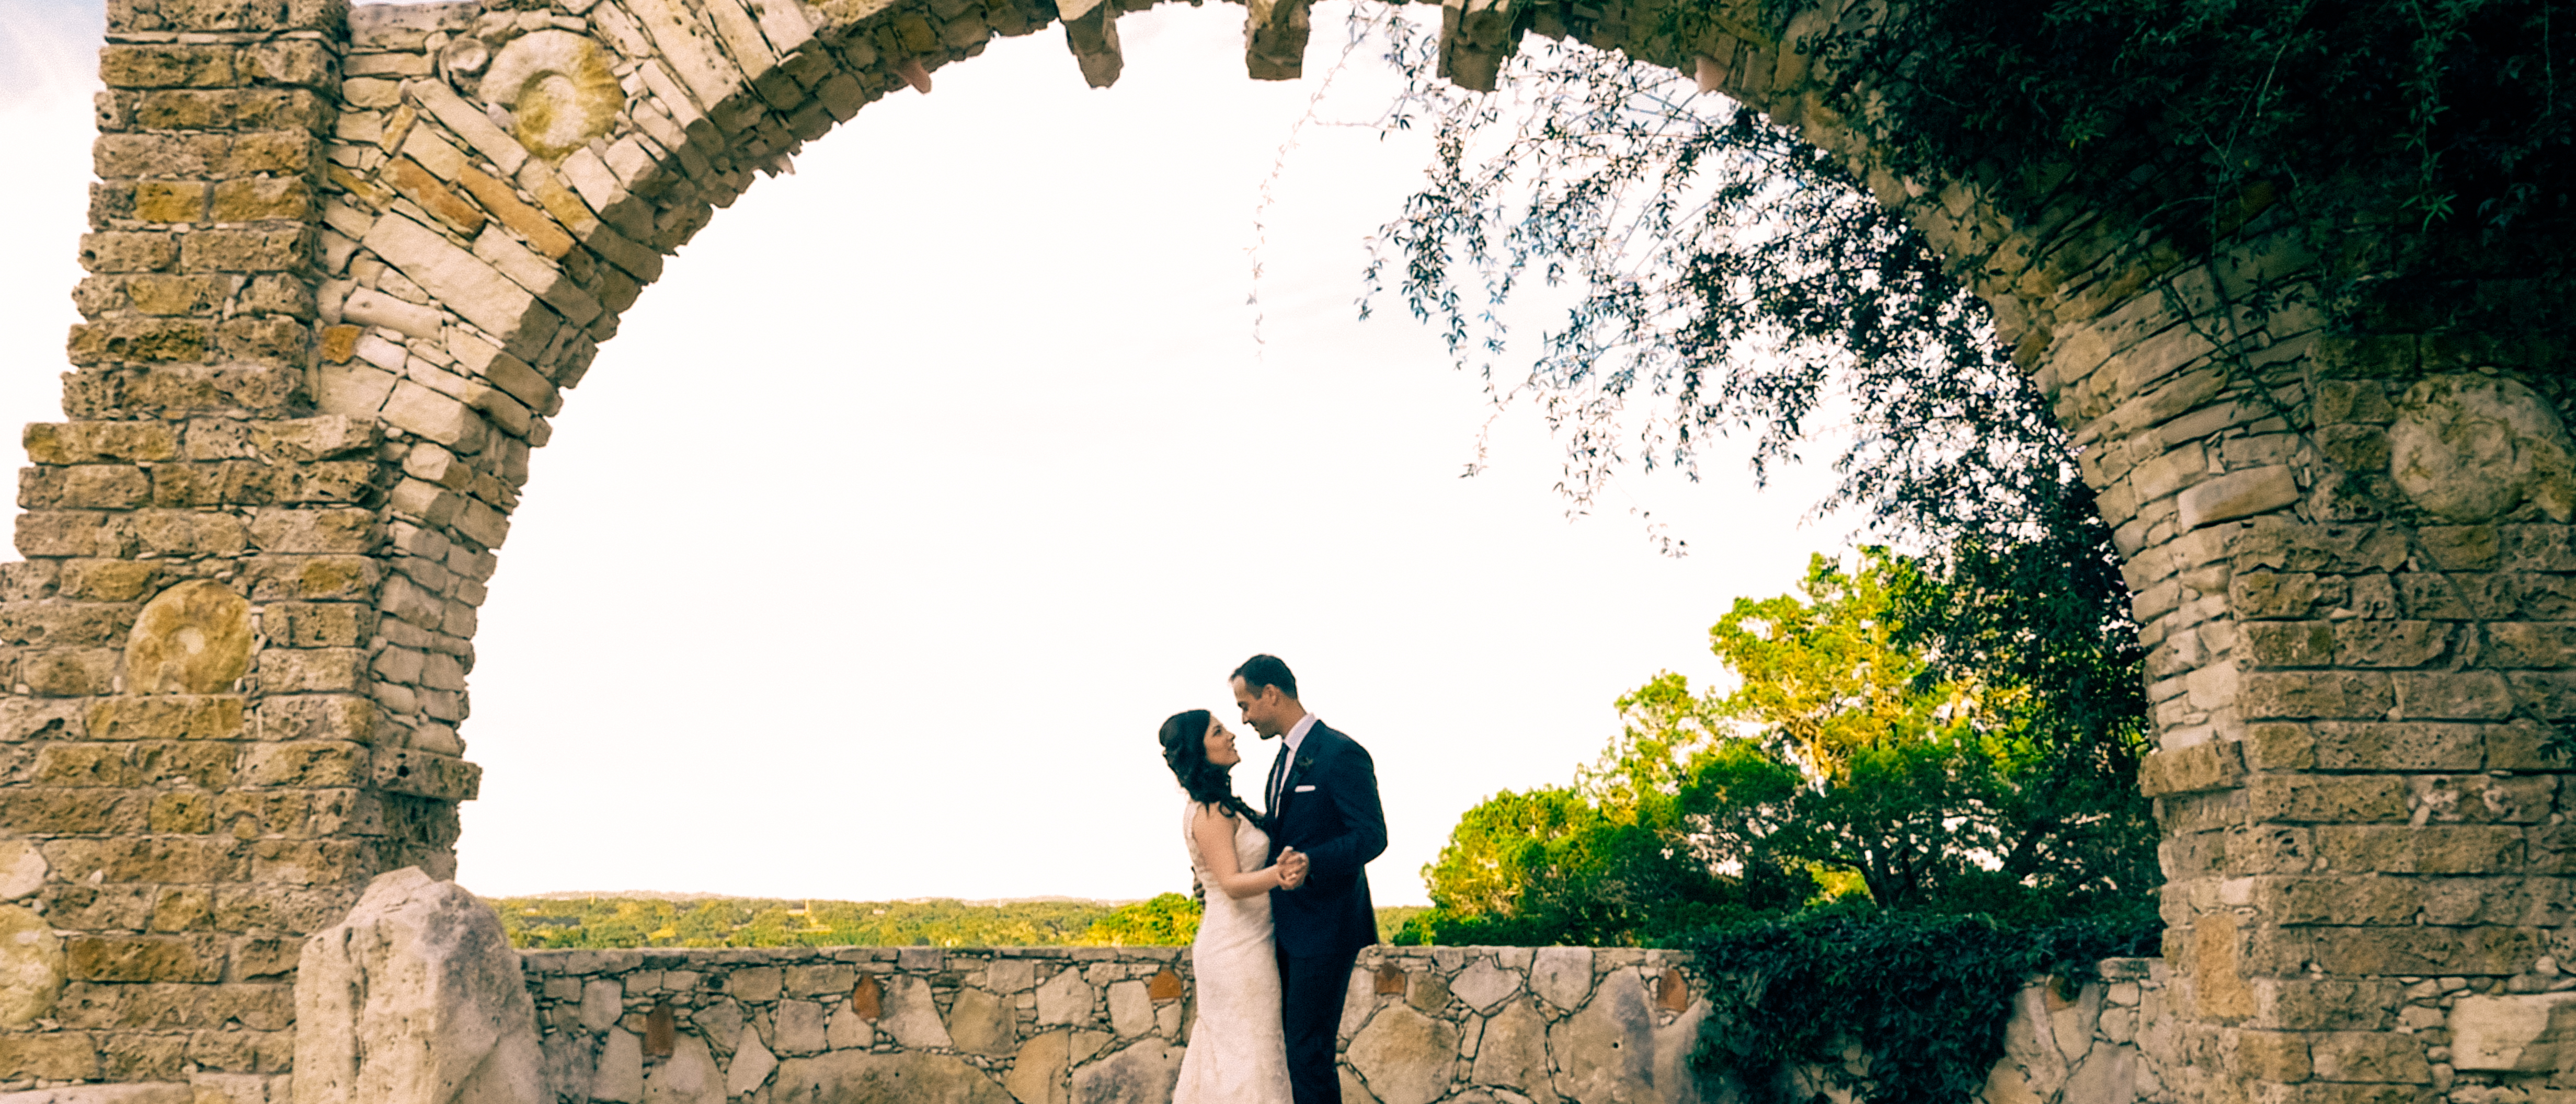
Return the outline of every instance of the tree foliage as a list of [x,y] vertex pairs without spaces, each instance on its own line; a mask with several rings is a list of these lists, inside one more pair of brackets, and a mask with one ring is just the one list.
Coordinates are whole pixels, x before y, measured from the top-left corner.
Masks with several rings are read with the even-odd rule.
[[2194,261],[2259,208],[2278,202],[2306,229],[2310,251],[2329,259],[2320,301],[2345,328],[2463,329],[2565,340],[2572,325],[2567,248],[2576,217],[2565,183],[2576,170],[2576,136],[2554,60],[2576,49],[2576,25],[2549,0],[1922,0],[1892,7],[1882,23],[1839,27],[1804,44],[1829,62],[1842,105],[1873,104],[1897,169],[1927,175],[2059,181],[2053,192],[2025,188],[2016,215],[2039,217],[2039,204],[2071,197],[2100,213],[2164,236]]
[[[2134,785],[2139,724],[2111,725],[2100,738],[2033,705],[2046,699],[1990,653],[1936,660],[1901,611],[1938,606],[1949,591],[1915,561],[1872,547],[1852,570],[1818,555],[1798,594],[1739,600],[1711,631],[1712,648],[1739,680],[1725,692],[1694,692],[1682,676],[1663,673],[1618,701],[1624,726],[1599,761],[1568,786],[1499,794],[1467,813],[1426,875],[1435,908],[1415,921],[1410,939],[1441,942],[1646,943],[1696,929],[1794,911],[1845,886],[1886,910],[1986,913],[2021,922],[2139,901],[2156,883],[2153,825]],[[2086,655],[2099,646],[2077,640],[2019,642],[2018,647]]]

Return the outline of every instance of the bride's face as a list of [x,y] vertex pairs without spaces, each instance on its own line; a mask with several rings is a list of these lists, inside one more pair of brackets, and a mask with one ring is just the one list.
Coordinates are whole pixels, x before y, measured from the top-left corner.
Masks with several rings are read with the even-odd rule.
[[1222,767],[1230,767],[1241,762],[1241,757],[1235,747],[1234,735],[1219,722],[1212,719],[1205,740],[1205,747],[1207,758],[1211,764]]

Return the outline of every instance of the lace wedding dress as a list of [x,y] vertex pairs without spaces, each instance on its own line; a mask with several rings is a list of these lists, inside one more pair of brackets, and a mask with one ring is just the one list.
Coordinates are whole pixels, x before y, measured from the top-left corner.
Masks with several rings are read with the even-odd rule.
[[[1196,1018],[1190,1033],[1172,1104],[1287,1104],[1292,1099],[1285,1061],[1280,983],[1274,949],[1269,894],[1235,900],[1216,886],[1213,872],[1188,827],[1203,806],[1191,802],[1184,809],[1183,835],[1192,866],[1205,890],[1205,910],[1191,953],[1197,988]],[[1246,819],[1236,816],[1234,844],[1238,870],[1256,870],[1267,864],[1268,835]]]

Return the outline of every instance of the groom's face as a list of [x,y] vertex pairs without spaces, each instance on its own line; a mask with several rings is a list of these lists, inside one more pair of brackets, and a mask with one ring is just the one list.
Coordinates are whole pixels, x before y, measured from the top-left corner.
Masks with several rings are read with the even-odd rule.
[[1264,739],[1278,738],[1285,735],[1303,714],[1302,709],[1275,686],[1265,686],[1256,691],[1250,688],[1242,677],[1236,676],[1231,681],[1232,690],[1244,723],[1256,731]]

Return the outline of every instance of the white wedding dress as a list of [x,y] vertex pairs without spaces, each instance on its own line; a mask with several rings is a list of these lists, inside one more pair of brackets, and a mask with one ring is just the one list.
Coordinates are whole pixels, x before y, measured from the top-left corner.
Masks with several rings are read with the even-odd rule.
[[[1274,948],[1270,899],[1267,892],[1238,900],[1223,893],[1189,826],[1203,806],[1190,802],[1184,810],[1183,833],[1191,864],[1205,890],[1205,911],[1191,951],[1197,989],[1196,1011],[1172,1104],[1287,1104],[1292,1099],[1285,1061],[1280,985]],[[1234,842],[1238,870],[1256,870],[1267,865],[1268,836],[1238,814]]]

